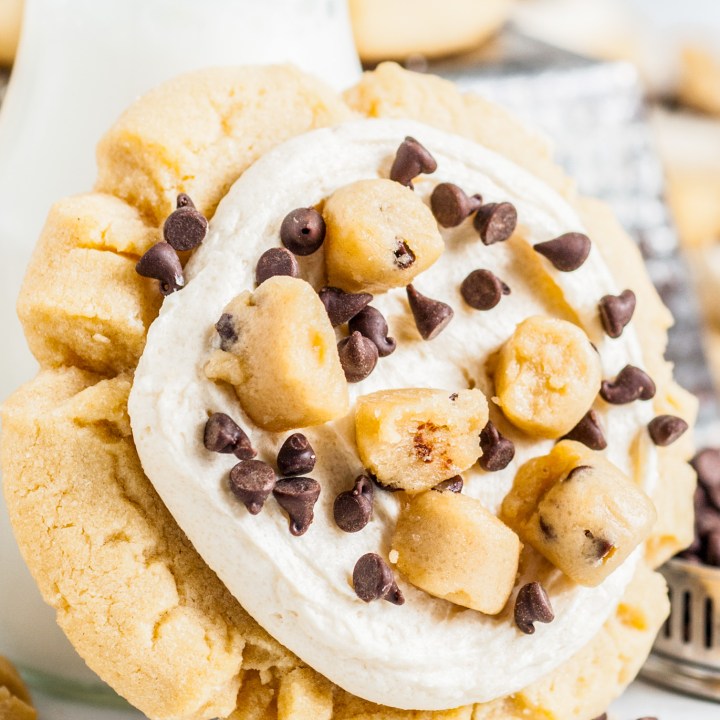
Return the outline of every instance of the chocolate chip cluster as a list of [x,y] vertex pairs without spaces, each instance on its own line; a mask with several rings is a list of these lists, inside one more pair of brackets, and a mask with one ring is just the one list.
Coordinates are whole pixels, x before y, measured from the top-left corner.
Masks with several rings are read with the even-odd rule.
[[720,449],[708,449],[701,450],[693,459],[692,464],[697,473],[698,481],[694,500],[695,510],[695,537],[693,543],[679,556],[687,560],[720,568]]

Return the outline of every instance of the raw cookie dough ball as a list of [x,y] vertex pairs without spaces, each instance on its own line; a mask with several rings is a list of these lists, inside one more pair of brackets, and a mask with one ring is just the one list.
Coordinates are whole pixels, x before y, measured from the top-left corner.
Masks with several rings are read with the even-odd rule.
[[358,450],[363,464],[384,484],[413,493],[421,492],[468,469],[476,462],[480,454],[479,435],[487,423],[488,411],[487,401],[481,390],[475,389],[455,392],[433,389],[396,389],[376,392],[358,399],[355,419]]
[[444,244],[431,211],[412,190],[396,182],[385,179],[360,180],[337,190],[326,202],[323,213],[327,228],[325,247],[328,276],[328,284],[352,292],[383,292],[391,288],[407,286],[419,274],[431,266],[443,252]]
[[647,538],[656,519],[656,512],[652,502],[637,485],[601,455],[574,441],[561,441],[548,455],[532,459],[519,469],[512,489],[503,502],[501,517],[518,535],[578,584],[595,587],[622,564],[636,547]]
[[428,56],[440,56],[476,47],[495,33],[507,19],[511,0],[447,0],[441,3],[436,0],[350,0],[350,9],[355,39],[359,54],[364,61],[370,63],[388,59],[403,59],[412,54],[420,54]]
[[205,368],[209,378],[232,383],[244,409],[254,422],[264,429],[278,431],[321,424],[346,414],[349,402],[346,380],[337,352],[335,335],[324,306],[312,287],[306,281],[286,276],[274,276],[262,283],[254,293],[244,292],[226,307],[218,326],[223,349],[216,351]]
[[460,494],[430,491],[412,498],[402,509],[392,543],[392,548],[397,554],[397,567],[410,582],[430,594],[487,614],[497,614],[503,609],[512,591],[517,573],[521,546],[518,536],[485,508],[480,501]]
[[496,392],[499,404],[510,421],[518,427],[533,435],[554,438],[560,437],[574,428],[590,408],[600,389],[602,374],[599,356],[582,329],[567,321],[546,317],[534,316],[520,323],[512,336],[501,349],[495,373]]

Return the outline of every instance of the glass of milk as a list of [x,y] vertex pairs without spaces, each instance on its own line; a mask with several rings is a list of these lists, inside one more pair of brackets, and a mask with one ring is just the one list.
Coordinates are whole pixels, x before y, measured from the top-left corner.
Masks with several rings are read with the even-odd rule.
[[[0,321],[4,346],[0,358],[0,401],[35,374],[37,366],[27,349],[15,311],[15,302],[28,260],[51,203],[64,196],[91,189],[95,179],[95,144],[125,107],[142,93],[174,75],[206,66],[292,62],[340,89],[356,81],[360,68],[352,38],[345,0],[93,0],[26,0],[22,37],[7,95],[0,111]],[[92,699],[103,693],[99,680],[91,673],[55,624],[53,611],[43,603],[14,543],[4,503],[0,503],[0,650],[20,666],[27,676],[51,690]]]

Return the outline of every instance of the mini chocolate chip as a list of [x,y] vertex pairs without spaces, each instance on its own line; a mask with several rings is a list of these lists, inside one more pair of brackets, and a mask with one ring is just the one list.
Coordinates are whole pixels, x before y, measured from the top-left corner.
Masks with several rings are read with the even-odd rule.
[[608,720],[608,718],[607,713],[603,713],[603,714],[593,719],[594,720]]
[[459,394],[457,393],[452,393],[449,397],[450,400],[454,402],[456,401],[459,396]]
[[453,317],[454,313],[451,307],[445,303],[422,295],[412,284],[407,286],[406,290],[409,303],[418,331],[424,340],[432,340],[449,324]]
[[599,305],[600,318],[604,329],[608,336],[612,338],[617,338],[621,336],[625,326],[632,320],[636,305],[636,296],[632,290],[626,289],[619,296],[607,295],[601,298]]
[[720,567],[720,531],[716,531],[708,534],[705,540],[705,548],[703,558],[705,563],[713,567]]
[[468,196],[463,189],[453,183],[445,182],[436,186],[430,198],[431,208],[434,216],[439,225],[446,228],[455,227],[459,225],[482,205],[482,199],[480,195]]
[[482,455],[479,459],[480,466],[485,470],[491,472],[500,471],[507,467],[514,457],[515,451],[514,444],[500,433],[492,421],[488,422],[480,434],[480,446],[482,451]]
[[671,415],[661,415],[654,418],[648,425],[649,434],[655,445],[665,447],[673,443],[688,430],[688,423],[681,418]]
[[196,210],[194,205],[187,195],[180,194],[177,201],[177,209],[168,216],[163,226],[163,234],[165,241],[178,251],[186,251],[194,249],[202,243],[208,233],[208,220],[201,213]]
[[539,516],[538,521],[539,527],[546,539],[551,540],[557,540],[557,534],[553,526],[548,523],[542,516]]
[[590,252],[591,242],[587,236],[581,233],[571,232],[562,235],[554,239],[534,245],[534,249],[549,260],[556,269],[563,272],[570,272],[576,270],[583,265]]
[[275,276],[288,276],[296,278],[300,275],[299,266],[295,257],[290,251],[284,248],[271,248],[263,253],[259,259],[256,268],[255,277],[257,286],[261,284],[266,280]]
[[707,493],[707,498],[719,512],[720,510],[720,449],[706,448],[696,454],[691,463],[697,474],[700,487]]
[[412,180],[422,173],[428,174],[436,171],[437,165],[436,161],[427,149],[415,139],[408,135],[398,148],[390,173],[390,179],[412,188],[413,186]]
[[306,436],[301,433],[294,433],[285,440],[278,453],[277,458],[277,465],[280,472],[283,476],[296,476],[311,472],[314,469],[316,461],[316,455],[311,445]]
[[526,634],[533,634],[535,631],[534,622],[550,623],[555,618],[550,601],[546,591],[539,582],[533,582],[525,585],[520,589],[515,603],[514,616],[515,622],[520,631]]
[[382,599],[397,605],[401,605],[405,602],[404,597],[397,585],[392,571],[382,558],[374,553],[367,553],[358,560],[353,571],[353,587],[358,597],[365,602]]
[[464,280],[461,285],[460,291],[467,304],[478,310],[490,310],[498,304],[503,295],[511,294],[510,288],[489,270],[479,269],[471,272]]
[[[587,556],[595,560],[601,560],[607,557],[615,547],[609,540],[596,536],[589,530],[587,528],[584,532],[585,537],[590,541],[590,548],[586,551]],[[569,475],[567,479],[571,479]]]
[[458,494],[462,492],[464,484],[462,476],[457,475],[439,483],[430,489],[439,492],[450,492]]
[[575,479],[579,475],[581,475],[587,471],[592,469],[591,466],[585,465],[578,465],[571,470],[565,477],[563,482],[571,481]]
[[374,493],[374,487],[370,478],[365,475],[360,475],[356,479],[352,490],[340,493],[335,500],[333,510],[335,522],[340,529],[349,533],[358,532],[366,526],[372,517]]
[[286,248],[296,255],[303,256],[311,255],[321,247],[325,239],[326,229],[325,223],[321,214],[313,208],[299,208],[290,212],[283,220],[280,231],[281,241]]
[[331,323],[335,327],[343,324],[351,320],[370,303],[374,297],[368,293],[350,293],[334,287],[324,287],[319,291],[319,296],[324,305]]
[[257,454],[253,447],[249,438],[245,432],[231,417],[223,413],[213,413],[207,421],[204,430],[204,445],[208,450],[219,453],[231,453],[241,460],[248,460],[254,458]]
[[365,337],[360,332],[355,331],[348,337],[341,340],[337,346],[339,358],[347,381],[352,384],[362,381],[370,375],[376,366],[379,357],[378,348],[371,340]]
[[290,521],[290,531],[292,535],[299,536],[305,533],[313,521],[314,517],[313,509],[320,493],[320,484],[312,478],[302,477],[293,477],[278,481],[273,490],[273,494],[279,504],[288,514]]
[[136,265],[136,272],[141,276],[159,280],[161,293],[166,296],[182,288],[185,284],[182,265],[175,249],[166,242],[159,242],[150,248],[140,259]]
[[232,315],[227,313],[223,313],[218,321],[215,325],[216,330],[221,340],[221,349],[225,351],[229,351],[238,339],[237,333]]
[[266,499],[275,486],[276,476],[271,466],[261,461],[249,459],[241,461],[230,470],[229,482],[230,488],[233,493],[246,507],[251,514],[255,515],[260,512]]
[[715,504],[709,489],[699,483],[696,489],[694,496],[695,525],[697,534],[703,538],[712,532],[716,531],[720,532],[720,509]]
[[604,450],[607,446],[607,442],[605,438],[598,413],[591,408],[573,429],[560,439],[565,440],[571,440],[582,443],[592,450]]
[[397,240],[396,248],[393,252],[395,264],[401,269],[406,269],[414,264],[416,257],[412,250],[406,242],[402,240]]
[[600,396],[610,404],[626,404],[638,400],[650,400],[655,396],[656,390],[655,382],[642,370],[632,365],[626,365],[612,382],[606,380],[601,383]]
[[499,203],[490,203],[480,207],[474,219],[474,227],[478,232],[483,243],[489,245],[505,241],[511,237],[517,226],[517,210],[509,201]]
[[367,306],[349,321],[349,332],[359,332],[364,336],[372,341],[376,346],[380,357],[385,357],[393,353],[396,348],[396,341],[392,338],[388,336],[388,325],[383,315],[375,308],[371,306]]

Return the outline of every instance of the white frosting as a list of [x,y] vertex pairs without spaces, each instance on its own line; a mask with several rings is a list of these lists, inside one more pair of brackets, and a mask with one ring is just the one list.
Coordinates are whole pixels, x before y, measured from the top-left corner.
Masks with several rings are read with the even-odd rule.
[[[367,551],[386,555],[398,508],[398,496],[378,490],[373,521],[359,534],[343,534],[332,521],[333,500],[362,470],[354,444],[351,417],[307,431],[319,459],[312,476],[323,486],[313,525],[302,538],[290,535],[287,517],[271,497],[259,516],[251,516],[226,488],[233,457],[204,450],[202,434],[208,411],[225,411],[244,425],[262,459],[272,463],[284,436],[257,430],[242,411],[231,389],[209,382],[202,370],[216,340],[213,325],[231,298],[253,286],[255,261],[266,248],[278,245],[279,225],[288,210],[320,201],[341,186],[359,179],[386,175],[398,144],[410,133],[428,147],[439,163],[433,177],[416,182],[416,191],[425,197],[437,181],[452,181],[490,201],[512,201],[527,238],[484,247],[469,223],[445,234],[447,248],[440,260],[415,281],[419,291],[452,304],[456,317],[434,342],[419,341],[401,289],[376,297],[374,303],[387,317],[399,349],[379,362],[371,377],[349,388],[353,398],[382,388],[422,386],[456,390],[473,384],[492,394],[485,370],[486,359],[510,336],[519,321],[531,315],[559,311],[543,298],[540,280],[551,276],[600,351],[605,376],[613,376],[627,363],[644,365],[632,324],[616,341],[604,337],[597,318],[597,302],[602,295],[619,292],[597,248],[577,272],[559,273],[529,248],[530,244],[584,228],[571,206],[546,185],[506,159],[475,143],[410,121],[365,120],[296,137],[263,157],[236,182],[212,219],[209,236],[187,267],[188,286],[165,300],[160,316],[151,328],[131,393],[130,410],[135,441],[146,473],[195,548],[245,608],[270,633],[312,667],[353,694],[389,706],[417,709],[444,709],[514,693],[557,667],[590,640],[613,610],[633,573],[637,553],[597,589],[577,587],[555,570],[546,583],[557,615],[553,624],[539,625],[534,636],[523,635],[514,627],[510,608],[495,619],[430,596],[398,578],[407,601],[401,608],[382,601],[365,604],[355,596],[350,580],[355,561]],[[638,402],[606,411],[608,457],[650,490],[656,475],[656,455],[643,429],[652,416],[651,404]],[[505,471],[489,474],[476,467],[465,473],[465,491],[496,511],[520,463],[548,451],[552,442],[531,440],[498,420],[517,447],[516,459]],[[489,312],[474,311],[462,302],[458,287],[469,270],[483,266],[508,283],[513,292]],[[322,284],[322,252],[301,261],[303,276],[319,288]]]

